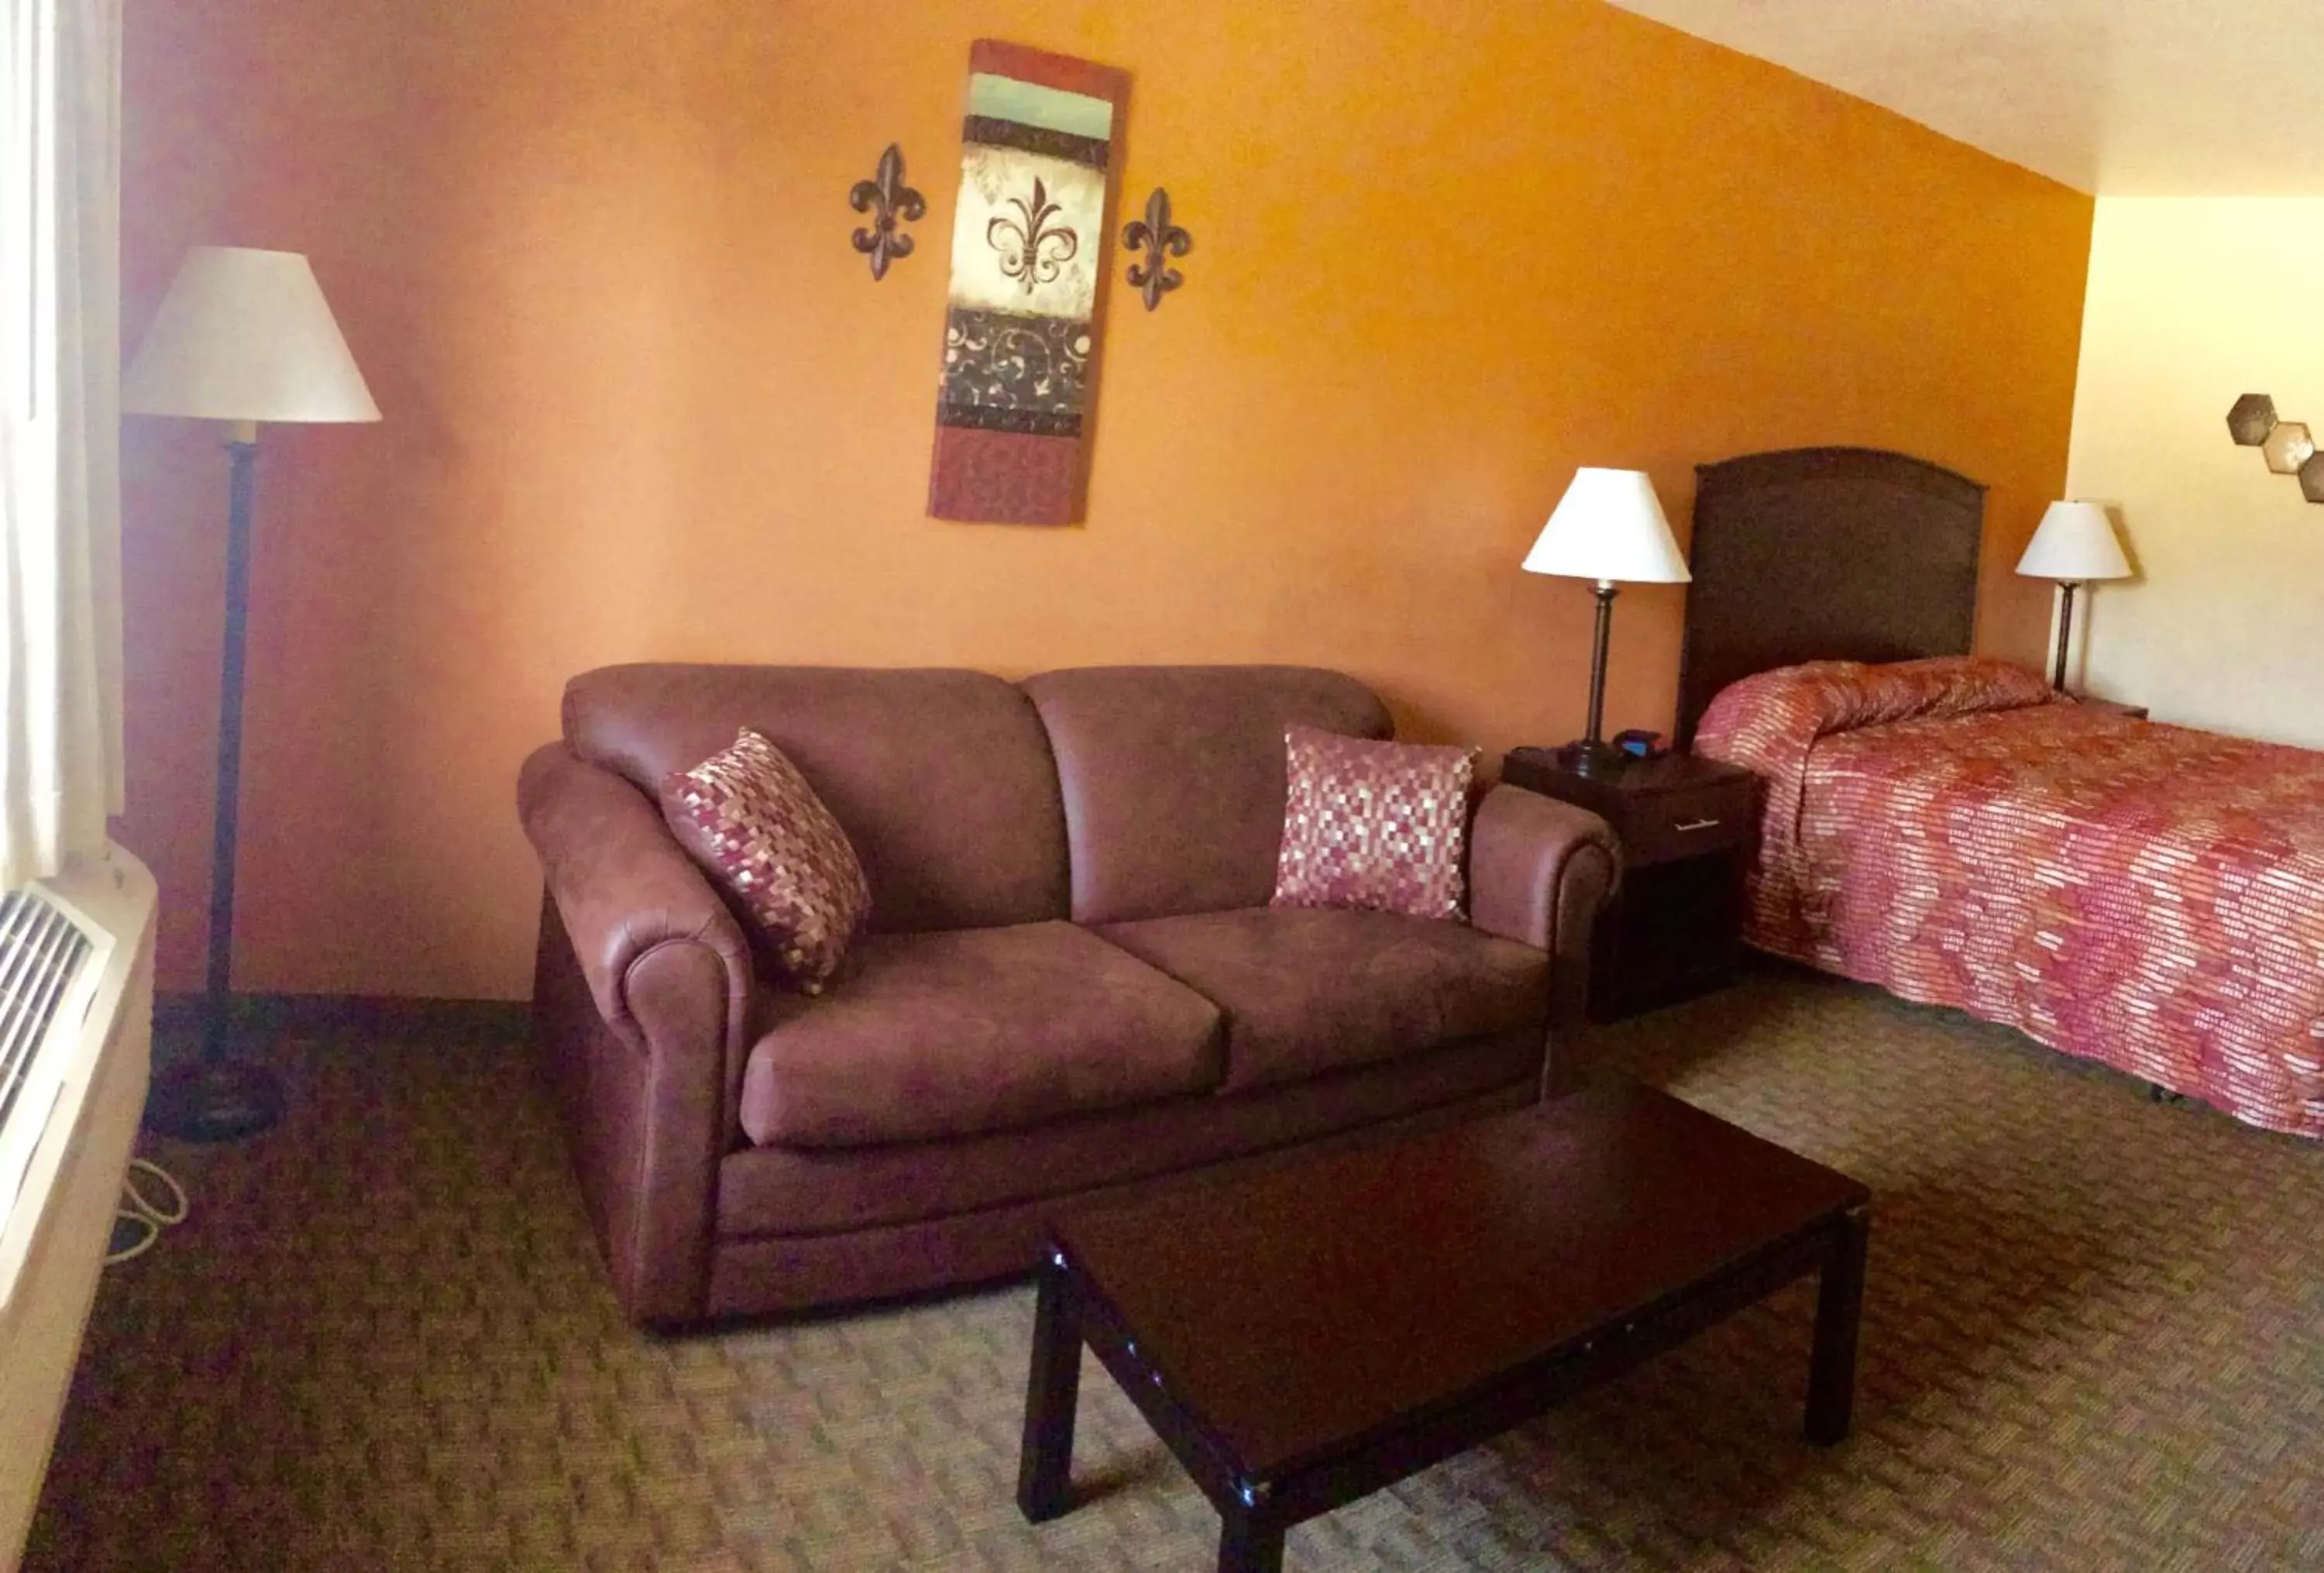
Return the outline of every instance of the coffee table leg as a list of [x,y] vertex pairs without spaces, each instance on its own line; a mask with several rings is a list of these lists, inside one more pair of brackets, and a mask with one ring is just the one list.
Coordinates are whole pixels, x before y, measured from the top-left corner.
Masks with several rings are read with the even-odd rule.
[[1281,1573],[1286,1530],[1280,1526],[1262,1527],[1240,1513],[1223,1513],[1217,1573]]
[[1861,1307],[1868,1245],[1869,1210],[1859,1208],[1842,1217],[1831,1255],[1821,1269],[1806,1416],[1806,1435],[1812,1443],[1829,1446],[1844,1439],[1850,1430]]
[[1038,1523],[1057,1516],[1071,1508],[1070,1473],[1083,1342],[1072,1303],[1064,1256],[1053,1246],[1046,1246],[1038,1273],[1037,1303],[1018,1489],[1019,1507],[1028,1520]]

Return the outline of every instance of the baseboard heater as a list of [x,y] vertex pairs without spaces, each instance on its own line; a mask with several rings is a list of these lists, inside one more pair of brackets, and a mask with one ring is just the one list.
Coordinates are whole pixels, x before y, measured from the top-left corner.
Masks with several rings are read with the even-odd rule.
[[154,881],[134,856],[110,846],[103,856],[78,860],[62,876],[0,896],[0,1570],[18,1567],[93,1300],[149,1082],[153,997]]

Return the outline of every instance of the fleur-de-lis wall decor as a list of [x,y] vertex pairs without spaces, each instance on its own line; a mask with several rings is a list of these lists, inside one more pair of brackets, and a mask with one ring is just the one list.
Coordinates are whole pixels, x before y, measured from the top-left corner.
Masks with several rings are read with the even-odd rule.
[[1010,198],[1008,204],[1017,209],[1018,217],[998,217],[987,223],[986,240],[999,255],[999,264],[1003,276],[1019,281],[1025,293],[1030,295],[1038,285],[1056,282],[1064,266],[1079,253],[1080,238],[1070,226],[1051,222],[1062,208],[1050,199],[1042,180],[1035,178],[1030,199]]
[[912,254],[914,237],[898,228],[899,222],[917,221],[924,216],[927,208],[921,193],[904,183],[904,162],[899,143],[890,143],[881,156],[874,179],[857,181],[850,191],[850,205],[855,212],[875,214],[872,227],[855,228],[852,239],[855,250],[869,255],[871,273],[875,282],[883,279],[890,261]]
[[1168,265],[1167,257],[1184,257],[1192,247],[1190,232],[1172,222],[1170,199],[1166,189],[1157,188],[1148,199],[1144,217],[1126,225],[1121,238],[1126,248],[1147,253],[1144,261],[1132,263],[1127,273],[1128,282],[1141,290],[1146,308],[1150,311],[1157,309],[1164,292],[1178,288],[1184,282],[1180,273]]

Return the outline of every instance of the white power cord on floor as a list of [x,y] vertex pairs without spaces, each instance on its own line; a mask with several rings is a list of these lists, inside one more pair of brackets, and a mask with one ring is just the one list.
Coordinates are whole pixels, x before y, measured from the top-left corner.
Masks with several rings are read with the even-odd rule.
[[[189,1204],[183,1187],[167,1170],[146,1158],[133,1158],[123,1179],[123,1204],[116,1215],[116,1238],[124,1221],[136,1230],[131,1243],[110,1249],[104,1261],[109,1265],[129,1261],[152,1248],[163,1228],[182,1221],[188,1215]],[[166,1204],[158,1204],[139,1183],[142,1176],[150,1176],[166,1192]]]

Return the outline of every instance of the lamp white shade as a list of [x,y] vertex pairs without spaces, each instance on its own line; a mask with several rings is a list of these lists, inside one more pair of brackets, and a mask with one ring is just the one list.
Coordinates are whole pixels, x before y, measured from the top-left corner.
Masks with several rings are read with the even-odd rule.
[[1526,571],[1603,581],[1682,583],[1691,578],[1648,477],[1642,472],[1582,467],[1522,563]]
[[304,255],[277,251],[203,246],[189,250],[122,382],[123,408],[130,412],[250,421],[347,422],[377,421],[382,418]]
[[2076,582],[2131,577],[2133,570],[2122,550],[2109,517],[2102,506],[2089,502],[2061,501],[2052,503],[2015,569],[2022,576]]

